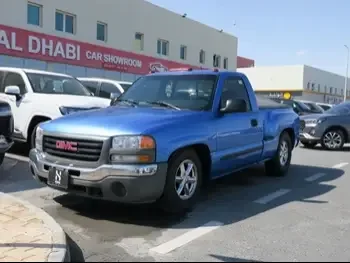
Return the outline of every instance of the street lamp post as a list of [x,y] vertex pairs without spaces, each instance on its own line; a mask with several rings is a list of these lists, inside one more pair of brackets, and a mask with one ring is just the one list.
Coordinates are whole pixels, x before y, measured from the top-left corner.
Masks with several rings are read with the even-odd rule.
[[349,60],[349,47],[346,45],[344,45],[347,50],[347,56],[346,69],[345,80],[344,95],[344,102],[346,101],[347,95],[347,88],[348,76]]

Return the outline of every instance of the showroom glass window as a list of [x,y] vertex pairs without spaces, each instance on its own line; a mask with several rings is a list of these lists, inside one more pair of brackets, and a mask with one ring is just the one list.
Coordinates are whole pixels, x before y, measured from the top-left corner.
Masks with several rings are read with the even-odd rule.
[[101,22],[97,22],[97,40],[98,40],[106,42],[107,40],[107,24]]
[[27,23],[31,25],[40,26],[42,25],[41,18],[42,20],[42,6],[37,4],[31,3],[29,2],[27,5]]

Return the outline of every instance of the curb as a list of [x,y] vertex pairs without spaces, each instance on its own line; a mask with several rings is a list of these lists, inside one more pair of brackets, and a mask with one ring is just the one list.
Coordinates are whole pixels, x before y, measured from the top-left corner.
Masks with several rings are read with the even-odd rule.
[[53,244],[52,251],[48,257],[47,262],[69,262],[70,260],[69,248],[67,243],[66,234],[58,223],[48,214],[43,210],[33,205],[28,202],[15,197],[11,195],[0,192],[0,200],[2,196],[11,199],[18,203],[20,203],[38,216],[52,232],[52,242]]

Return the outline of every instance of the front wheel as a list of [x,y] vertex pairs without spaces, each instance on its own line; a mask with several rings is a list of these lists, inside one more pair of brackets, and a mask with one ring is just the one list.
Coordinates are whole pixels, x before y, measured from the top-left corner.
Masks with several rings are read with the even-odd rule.
[[163,194],[159,201],[162,209],[166,212],[173,213],[181,213],[191,209],[195,204],[199,195],[202,182],[202,164],[196,152],[192,150],[185,150],[175,154],[171,159],[170,157],[166,181]]
[[323,136],[322,135],[321,143],[323,148],[329,150],[338,150],[342,149],[345,142],[345,138],[344,133],[340,130],[331,130],[326,132],[325,132]]
[[265,162],[265,170],[267,175],[280,177],[286,175],[289,169],[292,155],[292,144],[291,139],[288,133],[284,132],[285,133],[282,133],[280,137],[278,146],[277,151],[274,157],[270,160]]

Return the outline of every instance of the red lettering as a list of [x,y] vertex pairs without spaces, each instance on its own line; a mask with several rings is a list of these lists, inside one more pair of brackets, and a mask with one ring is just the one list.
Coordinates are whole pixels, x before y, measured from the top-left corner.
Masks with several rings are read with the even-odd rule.
[[56,147],[57,149],[69,151],[76,152],[78,151],[77,144],[77,142],[61,141],[56,141]]

